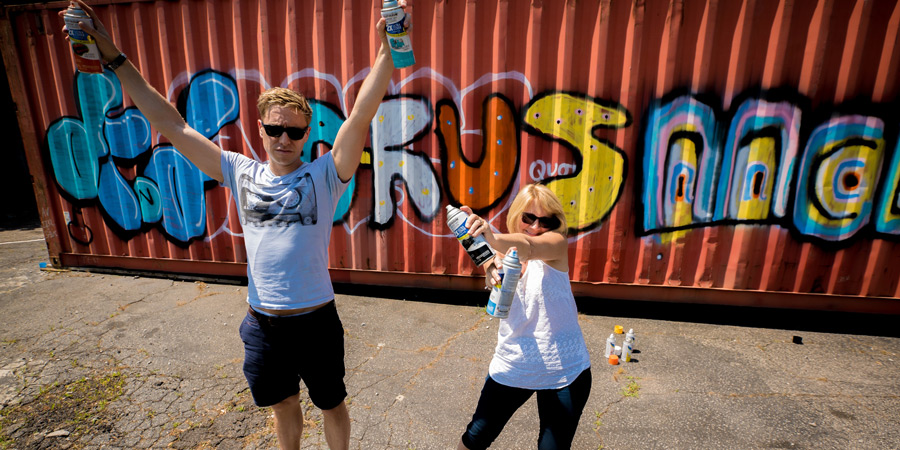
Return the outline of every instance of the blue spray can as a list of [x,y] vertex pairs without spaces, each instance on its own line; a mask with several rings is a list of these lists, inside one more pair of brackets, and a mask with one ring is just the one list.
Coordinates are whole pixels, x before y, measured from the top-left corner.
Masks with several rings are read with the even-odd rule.
[[386,21],[386,32],[394,65],[398,69],[412,66],[415,62],[411,41],[411,37],[405,28],[406,13],[398,4],[397,0],[384,0],[381,12]]
[[521,273],[521,265],[515,248],[510,248],[502,262],[502,267],[500,273],[501,283],[494,286],[491,293],[486,309],[487,313],[494,317],[501,318],[508,318],[510,309]]

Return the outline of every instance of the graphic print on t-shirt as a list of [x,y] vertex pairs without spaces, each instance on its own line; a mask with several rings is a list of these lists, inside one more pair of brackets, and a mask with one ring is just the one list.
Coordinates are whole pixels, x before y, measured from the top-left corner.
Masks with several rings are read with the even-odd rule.
[[287,184],[272,186],[261,186],[256,184],[248,174],[241,174],[238,185],[240,193],[241,216],[243,225],[250,224],[260,226],[288,226],[297,222],[303,225],[315,225],[317,221],[317,204],[315,187],[312,176],[307,173]]

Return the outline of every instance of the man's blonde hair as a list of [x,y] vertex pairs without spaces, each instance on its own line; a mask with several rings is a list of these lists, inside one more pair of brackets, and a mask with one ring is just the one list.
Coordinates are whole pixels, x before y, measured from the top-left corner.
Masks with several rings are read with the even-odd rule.
[[273,87],[261,93],[257,102],[257,106],[260,120],[262,120],[269,109],[273,106],[282,106],[292,108],[302,115],[310,122],[312,117],[312,111],[306,98],[301,94],[290,89],[279,87]]
[[567,223],[562,204],[556,194],[544,185],[540,184],[529,184],[524,187],[516,196],[511,205],[507,217],[507,229],[509,233],[513,233],[518,232],[522,216],[525,211],[532,202],[539,206],[545,213],[557,217],[560,221],[560,226],[553,230],[547,230],[567,236]]

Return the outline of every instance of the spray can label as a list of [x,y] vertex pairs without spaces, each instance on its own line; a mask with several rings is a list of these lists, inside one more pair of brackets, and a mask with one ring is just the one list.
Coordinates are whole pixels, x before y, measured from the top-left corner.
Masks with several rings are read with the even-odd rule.
[[80,28],[78,22],[84,22],[88,24],[92,24],[90,17],[82,10],[76,7],[70,6],[64,15],[64,19],[66,26],[77,69],[84,73],[102,73],[103,69],[101,60],[101,56],[94,39]]
[[494,252],[483,236],[472,237],[469,233],[469,231],[465,224],[468,215],[463,211],[450,205],[446,205],[447,217],[447,225],[453,231],[454,235],[467,253],[476,265],[481,266],[493,256]]
[[400,6],[382,9],[381,13],[386,21],[386,31],[391,53],[395,68],[403,68],[411,66],[415,63],[415,60],[412,48],[411,38],[406,30],[405,25],[406,14]]
[[469,234],[469,230],[463,225],[461,225],[455,229],[454,232],[458,240],[468,253],[476,265],[480,266],[488,260],[493,255],[493,251],[490,247],[485,239],[481,236],[473,237]]
[[630,340],[626,340],[622,345],[621,362],[631,362],[631,357],[633,350],[633,344]]

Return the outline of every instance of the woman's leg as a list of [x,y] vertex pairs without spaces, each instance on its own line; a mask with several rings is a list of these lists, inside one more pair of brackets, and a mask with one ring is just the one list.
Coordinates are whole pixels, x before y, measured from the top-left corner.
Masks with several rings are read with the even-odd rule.
[[570,448],[579,421],[589,396],[592,382],[590,368],[583,372],[569,385],[563,388],[555,390],[538,390],[538,408],[541,428],[537,447],[541,450]]
[[506,386],[498,383],[488,376],[483,387],[474,415],[461,439],[461,445],[471,450],[487,449],[500,433],[505,425],[517,409],[528,400],[534,391]]

